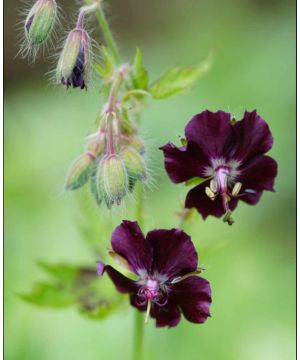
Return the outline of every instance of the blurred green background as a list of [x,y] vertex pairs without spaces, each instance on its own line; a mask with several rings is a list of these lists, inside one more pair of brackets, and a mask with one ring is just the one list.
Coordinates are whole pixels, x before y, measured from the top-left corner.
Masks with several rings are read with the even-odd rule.
[[[211,281],[213,292],[212,318],[203,326],[193,325],[184,320],[175,329],[155,329],[152,321],[145,328],[145,343],[146,359],[267,360],[295,360],[295,1],[253,0],[163,0],[106,0],[109,18],[126,61],[132,58],[137,44],[143,51],[146,65],[153,79],[171,65],[195,64],[204,59],[211,51],[214,55],[213,67],[193,90],[165,101],[150,102],[143,116],[143,132],[148,140],[152,167],[156,184],[147,194],[145,231],[155,227],[169,228],[178,224],[175,213],[186,192],[184,186],[171,184],[163,170],[162,153],[156,148],[169,140],[177,142],[188,120],[196,113],[205,109],[230,111],[240,116],[245,109],[256,109],[271,127],[275,140],[271,154],[279,163],[279,174],[276,181],[276,193],[265,193],[257,207],[241,204],[234,214],[235,224],[231,228],[215,218],[203,222],[198,214],[184,229],[191,234],[199,252],[200,263],[206,270],[204,276]],[[18,12],[23,6],[21,1],[5,0],[5,248],[5,360],[130,359],[132,336],[133,310],[128,307],[101,321],[92,321],[80,316],[75,309],[59,310],[38,308],[21,301],[14,294],[29,291],[33,282],[44,277],[36,265],[37,259],[55,262],[85,263],[94,266],[95,260],[79,229],[79,216],[86,209],[80,209],[76,195],[63,193],[64,178],[69,162],[83,150],[83,139],[92,129],[101,102],[95,83],[89,92],[72,90],[67,92],[52,86],[45,74],[53,68],[52,61],[41,58],[34,67],[26,61],[15,57],[18,28],[14,24],[20,20]],[[133,203],[128,204],[129,211],[115,211],[111,216],[98,211],[99,225],[104,222],[111,231],[124,217],[134,219]],[[63,1],[65,25],[76,13],[75,1]],[[103,244],[109,245],[109,236],[99,228]]]

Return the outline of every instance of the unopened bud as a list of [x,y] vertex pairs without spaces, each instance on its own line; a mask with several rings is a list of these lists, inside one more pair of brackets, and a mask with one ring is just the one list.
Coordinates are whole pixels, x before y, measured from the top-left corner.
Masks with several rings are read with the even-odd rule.
[[102,198],[98,191],[97,180],[97,175],[96,177],[97,171],[97,167],[98,166],[94,165],[91,171],[90,178],[90,190],[93,197],[94,198],[97,205],[100,206],[101,202],[102,202]]
[[55,21],[57,12],[57,6],[55,0],[38,0],[33,6],[30,11],[26,19],[25,24],[25,31],[26,37],[29,43],[33,45],[40,45],[44,43],[50,35],[52,30],[54,26]]
[[56,74],[57,82],[60,83],[60,82],[68,88],[69,86],[78,87],[84,89],[89,78],[91,57],[91,51],[90,38],[88,34],[84,29],[76,28],[70,32],[66,40],[64,47],[60,56],[57,68]]
[[105,145],[105,143],[104,138],[102,138],[97,134],[98,135],[91,139],[90,139],[86,145],[86,150],[91,153],[96,157],[102,153],[104,149]]
[[98,194],[105,200],[107,205],[110,208],[115,202],[118,206],[120,204],[123,197],[127,194],[128,190],[128,177],[125,165],[123,161],[117,154],[104,156],[100,162],[97,170],[96,179]]
[[145,151],[145,146],[143,142],[140,137],[133,136],[130,140],[130,146],[131,146],[137,151],[141,154],[143,154]]
[[91,173],[91,170],[95,160],[95,158],[92,154],[88,153],[86,153],[81,155],[75,160],[71,166],[66,179],[65,188],[68,190],[74,190],[79,188],[84,185],[87,181]]
[[145,162],[143,158],[135,149],[131,147],[128,147],[123,150],[122,151],[120,155],[124,161],[127,170],[130,177],[134,179],[141,180],[145,180],[146,178],[146,169]]

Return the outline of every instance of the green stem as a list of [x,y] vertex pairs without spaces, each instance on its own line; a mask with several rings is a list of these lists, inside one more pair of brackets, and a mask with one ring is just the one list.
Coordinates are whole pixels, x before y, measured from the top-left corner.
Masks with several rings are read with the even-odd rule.
[[139,311],[136,309],[134,309],[134,327],[133,348],[133,360],[142,360],[143,356],[142,347],[143,349],[142,343],[143,345],[143,334],[144,326],[143,317],[143,313]]
[[[143,348],[144,318],[144,314],[134,308],[134,324],[133,347],[133,360],[143,360]],[[143,208],[144,204],[143,197],[143,189],[141,184],[136,184],[137,190],[137,202],[136,215],[136,219],[140,227],[143,227]]]
[[142,185],[140,182],[136,184],[137,201],[136,216],[136,220],[141,228],[143,227],[144,218],[143,214],[144,210],[144,204],[143,189]]
[[116,64],[120,64],[121,60],[116,43],[114,40],[113,36],[104,13],[100,5],[97,10],[97,12],[96,12],[99,23],[102,30],[103,36]]

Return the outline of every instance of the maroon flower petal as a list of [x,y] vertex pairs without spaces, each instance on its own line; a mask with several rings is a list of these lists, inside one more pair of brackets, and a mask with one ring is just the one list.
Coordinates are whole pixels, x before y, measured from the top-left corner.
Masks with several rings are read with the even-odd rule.
[[268,125],[255,111],[251,112],[245,112],[243,120],[237,122],[233,127],[235,134],[235,138],[236,146],[235,150],[232,154],[232,156],[241,161],[245,161],[257,155],[261,155],[265,153],[270,150],[273,144],[273,138]]
[[153,230],[148,233],[146,239],[151,245],[153,249],[153,265],[152,272],[156,272],[164,276],[169,279],[195,271],[198,263],[198,256],[190,237],[186,233],[179,229],[172,229],[170,230]]
[[182,147],[178,148],[173,143],[169,143],[160,148],[164,153],[164,162],[166,170],[170,178],[174,183],[178,183],[186,181],[194,177],[202,177],[204,174],[204,166],[208,163],[201,150],[194,144],[189,142],[186,147]]
[[208,281],[200,277],[196,276],[192,276],[172,286],[170,290],[170,296],[173,301],[177,303],[181,309],[186,319],[191,322],[196,323],[204,323],[210,315],[211,295],[211,290],[210,285]]
[[155,318],[156,320],[156,327],[166,327],[164,326],[172,327],[176,326],[180,321],[181,314],[180,311],[175,303],[171,300],[169,300],[167,304],[165,306],[161,307],[156,305],[157,304],[152,304],[151,312],[150,313],[151,317]]
[[133,272],[137,274],[145,269],[148,273],[151,269],[152,263],[152,249],[148,242],[146,241],[142,232],[137,223],[138,222],[124,221],[117,227],[112,234],[112,247],[114,251],[123,257],[127,260]]
[[[108,274],[115,286],[117,290],[121,293],[132,293],[137,291],[138,285],[132,280],[126,277],[122,274],[109,265],[105,265],[103,269],[102,274],[105,272]],[[98,275],[100,275],[99,273],[98,271]]]
[[[213,201],[208,197],[205,192],[205,187],[208,186],[208,182],[204,182],[190,190],[187,195],[185,203],[185,208],[191,208],[195,207],[200,214],[202,215],[203,219],[206,219],[208,215],[212,215],[219,218],[225,214],[225,212],[222,201],[222,198],[219,194]],[[234,211],[237,205],[237,199],[233,199],[228,203],[230,210]]]
[[185,129],[185,134],[188,142],[192,141],[200,148],[205,156],[210,159],[213,158],[226,158],[227,153],[232,145],[233,134],[233,128],[230,122],[231,118],[231,114],[221,111],[215,112],[205,111],[196,115],[192,119],[187,125]]
[[261,196],[263,190],[274,191],[274,181],[277,174],[277,164],[275,160],[268,156],[258,156],[251,161],[247,166],[243,168],[241,173],[238,179],[242,184],[242,188],[241,193],[247,195],[242,195],[240,199],[250,204],[256,204],[259,200]]

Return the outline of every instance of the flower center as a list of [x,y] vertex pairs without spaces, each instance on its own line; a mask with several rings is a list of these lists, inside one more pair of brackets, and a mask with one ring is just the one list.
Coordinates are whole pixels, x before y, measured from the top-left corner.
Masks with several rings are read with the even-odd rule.
[[137,295],[137,299],[136,301],[139,306],[143,306],[147,305],[146,317],[145,318],[145,323],[147,323],[150,314],[151,306],[154,303],[160,307],[165,306],[168,300],[167,296],[163,291],[160,286],[160,282],[156,280],[151,278],[149,278],[143,281],[143,285],[139,288]]
[[[242,186],[241,182],[235,182],[235,178],[239,173],[238,169],[239,163],[236,161],[230,161],[227,163],[222,159],[218,159],[216,160],[212,160],[212,167],[207,168],[206,172],[207,176],[211,178],[210,185],[205,188],[206,195],[213,201],[219,194],[222,198],[223,209],[225,213],[223,221],[228,223],[229,225],[233,225],[233,221],[231,217],[231,211],[229,207],[229,203],[232,198],[238,197]],[[232,189],[230,192],[230,188]]]
[[227,180],[229,173],[229,168],[227,167],[220,167],[216,170],[215,175],[215,180],[217,183],[217,187],[218,191],[222,194],[222,193],[227,191]]

